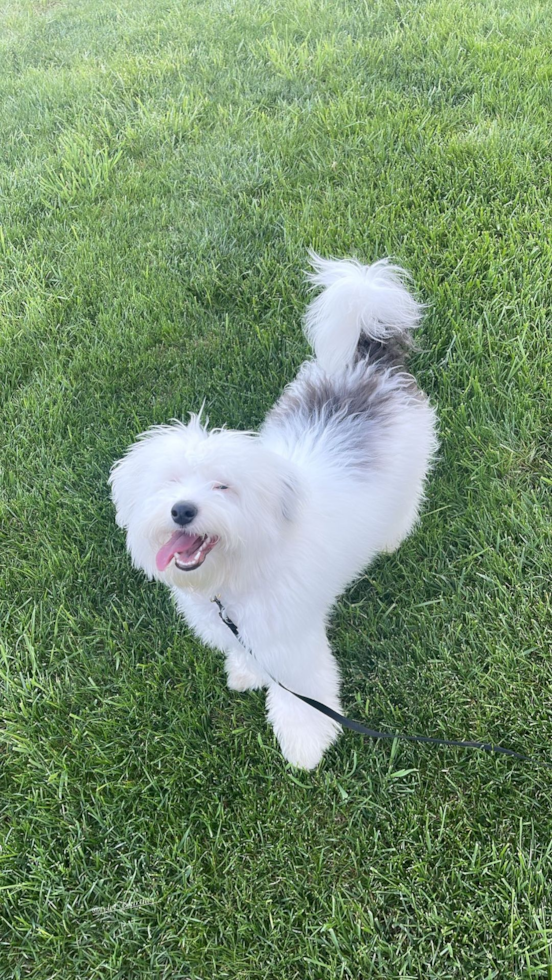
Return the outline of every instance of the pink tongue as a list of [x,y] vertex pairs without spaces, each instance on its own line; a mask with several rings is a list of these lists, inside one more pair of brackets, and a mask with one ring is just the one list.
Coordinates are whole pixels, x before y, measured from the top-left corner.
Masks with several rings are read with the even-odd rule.
[[175,531],[169,540],[158,552],[156,558],[156,564],[159,571],[164,571],[174,557],[178,553],[183,553],[190,555],[197,551],[202,541],[202,536],[192,535],[182,531]]

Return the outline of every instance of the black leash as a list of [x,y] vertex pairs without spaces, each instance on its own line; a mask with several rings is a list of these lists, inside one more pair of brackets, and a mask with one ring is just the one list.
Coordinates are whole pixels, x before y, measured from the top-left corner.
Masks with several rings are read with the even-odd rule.
[[452,740],[448,739],[378,731],[369,728],[355,720],[347,718],[328,706],[316,700],[300,694],[289,689],[279,681],[268,671],[242,639],[237,626],[227,615],[218,595],[211,600],[217,605],[221,620],[230,630],[244,649],[258,664],[271,680],[287,692],[333,720],[343,727],[374,739],[380,739],[401,740],[420,743],[482,750],[491,753],[502,754],[520,760],[529,762],[533,765],[552,768],[552,763],[519,753],[505,747],[485,742]]

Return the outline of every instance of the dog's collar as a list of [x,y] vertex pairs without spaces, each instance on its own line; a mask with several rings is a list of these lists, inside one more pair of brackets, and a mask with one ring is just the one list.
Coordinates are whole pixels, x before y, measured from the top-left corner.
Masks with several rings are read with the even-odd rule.
[[218,607],[219,615],[222,621],[232,633],[246,652],[258,663],[264,673],[276,684],[287,692],[333,720],[338,724],[351,730],[374,739],[398,739],[413,742],[471,749],[477,749],[491,753],[501,754],[521,760],[530,762],[534,765],[548,768],[552,768],[552,763],[519,753],[505,747],[489,743],[473,741],[462,741],[379,731],[370,729],[359,722],[342,715],[326,705],[316,700],[300,694],[288,688],[272,675],[258,659],[249,646],[244,642],[236,625],[226,612],[219,595],[215,595],[211,600]]

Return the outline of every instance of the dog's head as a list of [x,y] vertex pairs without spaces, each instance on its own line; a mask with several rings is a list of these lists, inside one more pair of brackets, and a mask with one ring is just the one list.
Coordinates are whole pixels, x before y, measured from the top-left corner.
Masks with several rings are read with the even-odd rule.
[[288,461],[265,448],[255,434],[218,429],[210,431],[193,415],[190,423],[156,427],[144,433],[112,469],[110,480],[118,525],[127,531],[127,546],[135,565],[151,577],[180,588],[211,592],[240,578],[246,570],[254,574],[289,529],[298,504],[297,481]]

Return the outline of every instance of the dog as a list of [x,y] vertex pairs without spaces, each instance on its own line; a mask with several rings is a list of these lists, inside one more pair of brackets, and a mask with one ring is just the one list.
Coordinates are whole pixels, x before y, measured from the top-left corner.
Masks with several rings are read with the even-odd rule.
[[[188,422],[157,426],[143,433],[111,470],[110,481],[118,526],[126,530],[126,543],[135,567],[170,587],[178,609],[198,637],[224,654],[229,689],[267,688],[267,714],[285,758],[294,766],[313,769],[341,731],[336,722],[294,696],[292,691],[316,699],[340,713],[339,671],[326,637],[327,622],[335,600],[378,554],[394,551],[415,526],[437,444],[435,411],[405,366],[413,331],[420,324],[423,308],[408,290],[406,272],[385,259],[365,267],[356,260],[328,260],[311,253],[312,272],[308,276],[313,288],[321,289],[306,309],[305,331],[315,356],[305,361],[268,414],[259,432],[211,429],[198,413]],[[214,596],[240,632],[237,638],[219,614]]]

